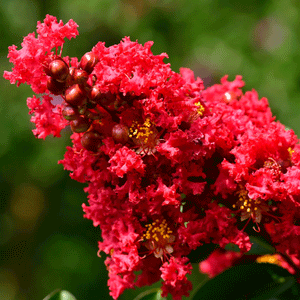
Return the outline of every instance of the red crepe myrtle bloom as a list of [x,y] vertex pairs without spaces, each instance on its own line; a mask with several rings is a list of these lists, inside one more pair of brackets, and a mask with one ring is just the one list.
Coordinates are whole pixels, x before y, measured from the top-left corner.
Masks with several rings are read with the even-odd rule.
[[[117,299],[125,289],[150,284],[162,279],[163,295],[172,294],[174,299],[181,299],[183,295],[187,296],[192,287],[186,276],[192,271],[187,256],[204,243],[214,243],[223,248],[230,243],[236,244],[243,253],[251,248],[247,222],[260,223],[279,251],[288,252],[299,260],[299,204],[300,154],[298,140],[292,131],[286,131],[280,123],[276,123],[265,98],[259,100],[256,91],[243,93],[241,89],[244,84],[240,75],[231,83],[224,77],[220,83],[205,90],[201,79],[194,77],[194,72],[182,67],[179,74],[171,70],[170,65],[165,63],[166,54],[154,55],[151,51],[152,42],[147,42],[144,46],[125,37],[118,45],[107,47],[101,42],[79,59],[61,56],[64,39],[78,35],[76,23],[71,20],[65,25],[48,14],[43,23],[38,23],[37,39],[33,33],[25,37],[20,50],[13,46],[9,48],[9,58],[14,65],[13,72],[4,72],[4,77],[14,83],[28,83],[35,93],[47,93],[38,98],[34,96],[27,100],[32,122],[36,123],[35,136],[42,139],[51,134],[58,137],[62,129],[70,124],[72,147],[68,147],[64,157],[60,162],[70,173],[71,178],[88,185],[85,190],[88,194],[88,205],[83,204],[84,216],[101,228],[102,240],[97,246],[108,255],[105,263],[109,273],[108,284],[113,298]],[[55,104],[52,95],[57,95],[59,104]]]

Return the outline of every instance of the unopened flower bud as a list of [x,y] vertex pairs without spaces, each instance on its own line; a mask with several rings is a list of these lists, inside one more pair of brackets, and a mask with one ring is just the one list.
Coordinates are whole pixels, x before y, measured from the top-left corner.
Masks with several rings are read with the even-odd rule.
[[66,87],[68,87],[74,84],[75,82],[73,77],[75,69],[75,67],[71,67],[70,66],[69,71],[67,78],[66,77],[65,83]]
[[63,108],[62,113],[63,117],[67,120],[74,120],[79,116],[78,113],[77,109],[71,106],[67,105]]
[[96,131],[89,131],[85,133],[84,134],[81,138],[81,143],[84,148],[90,151],[97,152],[99,148],[101,145],[101,135]]
[[47,80],[47,88],[50,92],[51,93],[55,95],[58,95],[62,94],[65,88],[65,84],[61,82],[56,81],[56,80],[51,77],[50,76]]
[[74,120],[70,122],[71,129],[73,132],[80,133],[87,131],[90,126],[90,122],[87,118],[80,116]]
[[87,52],[89,53],[84,54],[80,61],[79,65],[79,69],[80,68],[84,70],[88,73],[90,74],[93,70],[95,66],[99,61],[99,59],[97,55],[92,52]]
[[56,59],[52,61],[51,61],[49,65],[50,76],[54,79],[61,82],[65,81],[69,73],[69,68],[65,61],[61,59]]
[[100,89],[96,86],[93,86],[89,96],[92,101],[94,102],[98,102],[101,97],[101,93]]
[[115,142],[119,143],[124,144],[129,140],[129,130],[127,126],[122,124],[116,124],[112,129],[112,136],[115,141]]
[[70,67],[69,70],[69,75],[74,76],[74,73],[76,68],[74,67]]
[[81,84],[85,84],[87,81],[89,77],[88,73],[86,71],[79,69],[75,68],[73,72],[73,78],[74,82]]
[[65,91],[65,100],[70,104],[76,106],[81,106],[85,103],[87,98],[86,96],[86,92],[81,88],[79,84],[75,84],[71,86]]

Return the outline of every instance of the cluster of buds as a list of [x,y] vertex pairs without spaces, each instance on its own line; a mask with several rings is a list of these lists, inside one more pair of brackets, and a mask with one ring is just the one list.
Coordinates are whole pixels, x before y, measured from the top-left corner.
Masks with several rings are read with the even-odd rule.
[[[100,42],[80,59],[59,56],[56,49],[64,44],[64,37],[70,38],[78,35],[76,23],[71,20],[65,25],[48,15],[43,23],[38,23],[38,39],[31,35],[25,37],[21,51],[14,46],[9,48],[9,57],[14,66],[13,72],[5,72],[4,77],[14,83],[29,83],[35,93],[45,93],[41,101],[35,96],[26,100],[37,128],[33,131],[37,137],[44,138],[50,134],[58,137],[61,130],[69,124],[73,133],[71,137],[74,146],[68,147],[62,163],[73,179],[89,184],[84,190],[88,193],[89,205],[83,204],[84,215],[101,228],[102,240],[99,244],[99,250],[107,253],[106,265],[109,272],[108,285],[115,300],[126,288],[147,285],[162,279],[162,296],[171,293],[174,299],[181,299],[183,295],[187,296],[192,287],[186,276],[192,272],[188,257],[191,251],[199,249],[202,244],[211,242],[223,248],[230,243],[237,245],[243,254],[251,249],[249,234],[254,230],[271,241],[278,251],[300,260],[300,147],[297,136],[274,119],[266,99],[259,99],[255,91],[243,93],[241,89],[244,84],[240,75],[232,82],[223,77],[221,83],[205,89],[200,78],[195,79],[193,71],[182,67],[179,74],[171,70],[170,65],[163,62],[167,54],[153,55],[151,51],[152,42],[147,42],[144,46],[125,38],[118,44],[107,48]],[[63,102],[54,105],[52,95],[59,95]]]
[[101,144],[102,136],[99,126],[100,119],[103,114],[109,114],[105,108],[105,103],[111,101],[113,95],[103,95],[98,88],[94,85],[96,80],[95,75],[90,76],[95,66],[99,62],[99,58],[92,52],[87,52],[81,59],[78,67],[71,67],[59,56],[55,56],[44,69],[46,74],[49,76],[47,82],[47,89],[54,95],[61,95],[64,100],[62,112],[63,117],[70,122],[71,131],[78,133],[84,133],[81,139],[82,146],[86,149],[95,152],[97,152]]
[[[132,106],[133,101],[139,97],[124,96],[120,93],[116,95],[109,92],[102,92],[96,84],[97,76],[92,73],[96,65],[99,61],[99,57],[94,52],[87,52],[81,59],[77,67],[71,66],[60,56],[54,55],[47,59],[50,61],[44,65],[44,72],[48,75],[47,84],[47,88],[50,93],[57,96],[60,95],[64,100],[62,107],[62,116],[68,121],[70,121],[70,128],[75,133],[84,133],[81,138],[81,143],[84,148],[93,152],[98,152],[102,143],[102,139],[108,136],[112,137],[116,143],[125,144],[129,142],[142,152],[145,153],[154,149],[159,135],[156,129],[148,119],[144,124],[140,124],[136,121],[132,121],[131,128],[120,122],[119,114],[126,109]],[[105,119],[109,121],[111,130],[103,130],[104,122]]]

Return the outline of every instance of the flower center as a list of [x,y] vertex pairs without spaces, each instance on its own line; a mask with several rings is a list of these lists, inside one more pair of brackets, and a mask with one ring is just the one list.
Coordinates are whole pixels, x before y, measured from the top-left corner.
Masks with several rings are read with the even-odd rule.
[[237,204],[233,204],[233,208],[238,208],[241,212],[241,221],[243,221],[251,217],[255,223],[260,223],[260,222],[262,218],[262,212],[265,212],[269,210],[268,206],[265,203],[258,199],[252,199],[248,197],[248,194],[246,190],[242,188],[238,193],[238,199]]
[[290,159],[292,156],[295,151],[296,150],[294,150],[290,147],[287,149],[290,155]]
[[195,104],[196,108],[197,106],[197,113],[200,115],[198,116],[202,116],[205,109],[201,104],[202,103],[198,102],[196,103]]
[[138,154],[151,154],[155,152],[155,148],[158,143],[158,132],[156,128],[149,118],[146,118],[146,119],[143,124],[141,124],[136,121],[134,121],[129,129],[129,137],[133,140],[136,145],[140,147],[137,151]]
[[274,178],[278,181],[282,172],[281,167],[273,158],[269,158],[268,160],[264,162],[264,167],[270,169]]
[[151,251],[153,251],[155,257],[160,258],[164,257],[162,256],[173,252],[173,248],[170,244],[174,242],[175,238],[172,231],[168,226],[166,220],[163,220],[161,223],[158,219],[151,224],[146,225],[147,229],[146,233],[142,236],[145,241],[145,246]]
[[188,118],[188,122],[192,123],[193,122],[199,118],[200,117],[202,117],[205,110],[204,106],[200,103],[200,101],[197,102],[193,104],[198,108],[196,110],[191,112]]

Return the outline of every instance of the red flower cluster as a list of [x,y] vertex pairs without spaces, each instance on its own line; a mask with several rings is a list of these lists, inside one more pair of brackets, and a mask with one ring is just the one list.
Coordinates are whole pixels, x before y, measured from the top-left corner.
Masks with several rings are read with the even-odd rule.
[[[286,130],[282,124],[275,122],[265,98],[259,100],[256,91],[243,93],[241,89],[244,84],[240,76],[230,83],[225,76],[220,83],[204,90],[201,78],[195,79],[192,70],[181,68],[179,74],[172,71],[169,64],[163,62],[167,54],[153,55],[151,51],[152,42],[148,42],[143,46],[126,37],[119,44],[107,48],[101,41],[78,62],[77,58],[62,57],[57,48],[63,46],[65,36],[70,39],[78,34],[76,23],[71,20],[64,25],[48,14],[43,23],[38,23],[37,39],[33,33],[24,38],[21,51],[14,46],[10,47],[8,56],[14,65],[12,72],[5,72],[4,77],[14,83],[28,83],[36,93],[42,93],[41,100],[35,96],[26,100],[36,127],[34,134],[41,139],[50,134],[58,137],[65,126],[71,125],[73,147],[68,147],[64,158],[61,162],[75,180],[88,183],[87,191],[90,205],[83,204],[84,215],[101,228],[102,240],[99,244],[99,249],[107,254],[106,265],[109,272],[109,285],[112,297],[116,299],[125,289],[152,284],[162,278],[163,297],[169,293],[176,299],[187,296],[192,287],[186,276],[192,271],[187,256],[204,243],[214,243],[223,248],[230,243],[237,245],[243,253],[251,248],[248,232],[255,230],[268,237],[280,252],[300,258],[300,148],[297,138],[292,130]],[[52,95],[59,95],[62,103],[54,105]]]

